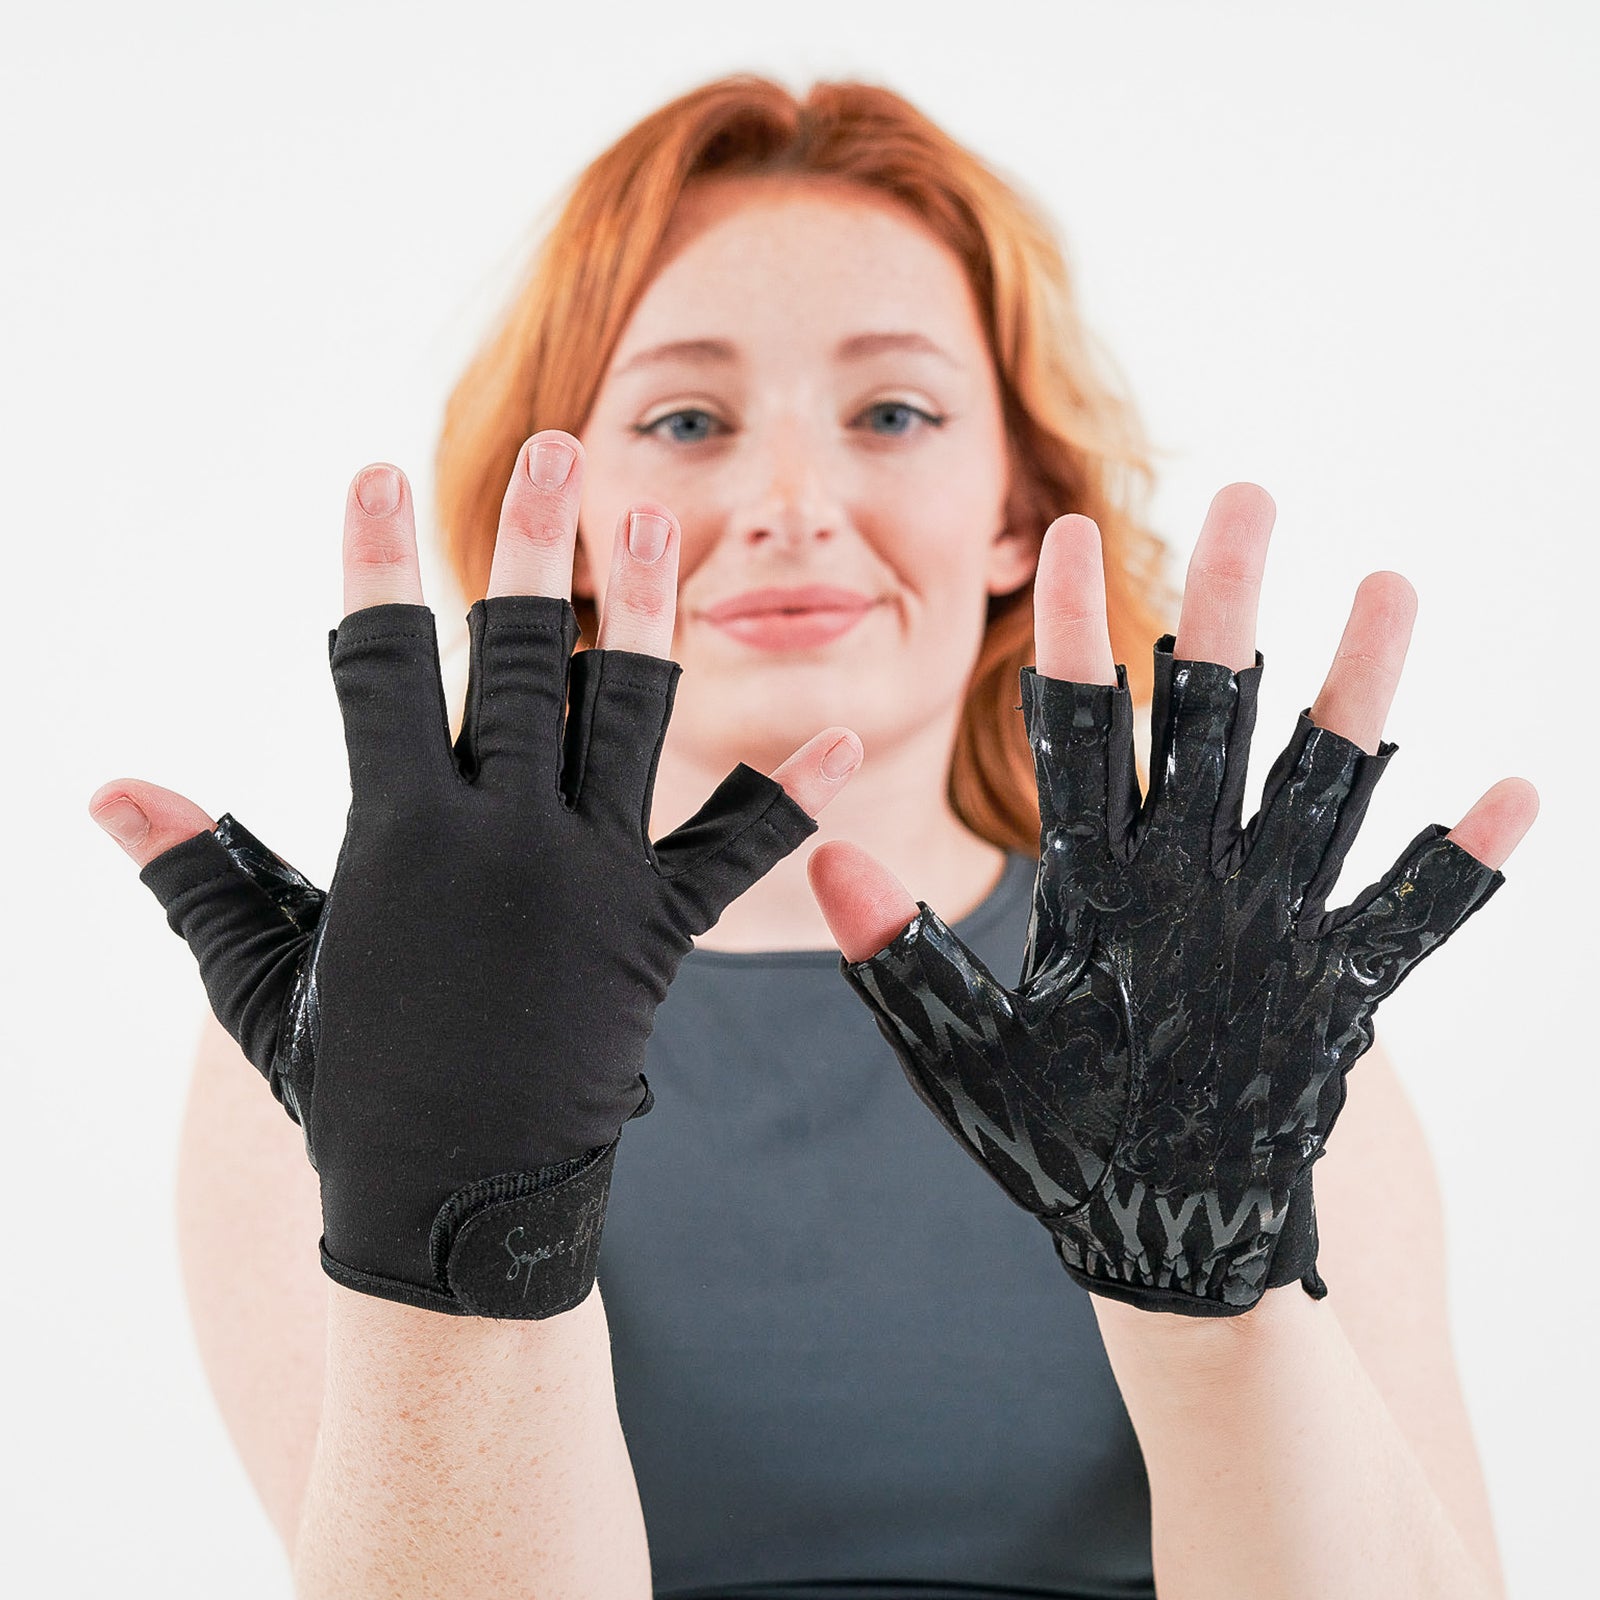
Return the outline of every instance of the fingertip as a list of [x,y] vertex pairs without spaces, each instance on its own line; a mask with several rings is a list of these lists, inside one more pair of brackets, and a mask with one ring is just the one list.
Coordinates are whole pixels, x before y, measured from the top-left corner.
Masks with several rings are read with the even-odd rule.
[[613,545],[610,574],[601,611],[598,644],[605,649],[624,650],[666,657],[672,652],[677,617],[680,534],[678,521],[669,508],[655,500],[643,499],[632,502],[619,513]]
[[623,594],[635,593],[629,583],[643,582],[651,592],[665,580],[663,574],[672,574],[672,593],[676,597],[676,567],[681,531],[678,521],[670,509],[658,501],[643,499],[631,502],[619,513],[614,530],[610,580],[612,585],[623,585]]
[[1225,485],[1215,493],[1211,505],[1211,511],[1231,519],[1242,519],[1250,524],[1250,531],[1257,534],[1270,530],[1275,523],[1277,508],[1274,498],[1264,487],[1250,480],[1238,480]]
[[391,516],[400,509],[405,496],[405,479],[399,468],[389,463],[379,462],[367,465],[356,474],[351,485],[351,494],[360,510],[369,516]]
[[114,780],[100,786],[89,799],[88,809],[91,819],[109,835],[142,867],[172,846],[216,827],[216,821],[203,809],[179,793],[138,780]]
[[847,727],[841,725],[825,729],[810,738],[772,772],[771,776],[797,804],[814,817],[842,790],[862,759],[862,747],[858,736]]
[[863,757],[863,747],[859,738],[853,731],[846,728],[839,731],[838,736],[829,742],[820,760],[820,770],[823,777],[833,782],[842,782],[848,779],[858,767]]
[[143,810],[127,793],[110,786],[103,792],[98,790],[89,807],[92,820],[132,855],[150,834],[150,819]]
[[564,442],[581,458],[584,451],[584,447],[580,438],[567,430],[556,428],[548,428],[537,431],[531,435],[529,441],[548,440]]
[[919,912],[918,904],[899,879],[866,850],[846,840],[832,840],[816,846],[805,864],[811,889],[842,955],[852,963],[867,959],[889,945]]
[[1530,820],[1537,817],[1541,803],[1536,786],[1530,781],[1520,777],[1509,777],[1501,782],[1512,786],[1521,799],[1521,803],[1530,808]]
[[1073,543],[1086,548],[1091,546],[1097,554],[1102,540],[1098,523],[1090,516],[1080,513],[1068,513],[1057,517],[1046,527],[1044,539],[1052,544]]
[[1519,777],[1508,777],[1491,786],[1446,837],[1490,869],[1499,870],[1531,827],[1539,812],[1539,797],[1534,785]]
[[[1418,597],[1415,588],[1404,575],[1396,571],[1385,569],[1367,574],[1358,586],[1357,594],[1374,601],[1381,610],[1385,621],[1392,626],[1407,626],[1414,623],[1418,607]],[[1370,596],[1363,592],[1371,590]]]
[[661,502],[651,499],[640,499],[630,503],[621,516],[618,529],[619,543],[628,542],[631,551],[631,531],[637,524],[637,519],[656,519],[665,524],[666,538],[662,547],[663,555],[676,537],[681,538],[681,529],[678,519],[670,508]]
[[1498,781],[1485,795],[1484,803],[1493,809],[1511,835],[1511,844],[1518,842],[1538,817],[1541,803],[1538,791],[1531,782],[1521,777],[1511,776]]
[[1109,631],[1104,558],[1098,527],[1091,518],[1075,513],[1057,519],[1051,524],[1036,567],[1033,594],[1035,666],[1040,676],[1069,681],[1114,684],[1116,675]]
[[1071,513],[1054,519],[1046,529],[1035,568],[1035,590],[1064,582],[1074,588],[1090,592],[1098,585],[1102,593],[1104,588],[1104,553],[1101,532],[1095,520],[1081,513]]
[[831,839],[818,843],[808,854],[805,864],[808,881],[816,894],[821,885],[825,890],[846,880],[852,868],[852,864],[866,853],[848,840]]
[[522,453],[523,471],[529,482],[538,490],[549,492],[572,488],[575,483],[574,474],[582,469],[584,458],[583,446],[575,436],[561,429],[547,429],[535,433],[525,441]]
[[391,463],[375,462],[364,467],[352,478],[347,495],[342,555],[345,614],[385,603],[423,603],[411,492],[404,473]]
[[124,787],[128,780],[110,780],[100,785],[89,797],[87,807],[91,815],[104,803],[124,791]]

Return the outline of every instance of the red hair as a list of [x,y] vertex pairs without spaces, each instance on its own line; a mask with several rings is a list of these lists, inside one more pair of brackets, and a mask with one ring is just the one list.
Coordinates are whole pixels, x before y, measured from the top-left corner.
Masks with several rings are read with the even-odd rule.
[[[1175,602],[1164,574],[1164,546],[1140,518],[1153,478],[1146,439],[1130,402],[1101,366],[1074,302],[1069,273],[1049,224],[1013,187],[901,97],[882,87],[850,82],[816,84],[802,100],[774,81],[740,74],[709,83],[663,106],[629,130],[580,174],[498,325],[470,363],[449,397],[435,461],[436,504],[447,560],[468,602],[485,594],[504,491],[522,444],[536,430],[559,427],[580,437],[619,339],[653,273],[661,244],[687,185],[713,176],[795,175],[840,179],[894,198],[954,252],[968,274],[993,356],[1010,444],[1009,525],[1038,530],[1067,511],[1090,515],[1102,531],[1112,654],[1125,664],[1136,702],[1150,698],[1151,648]],[[948,778],[951,806],[965,825],[997,846],[1038,854],[1037,782],[1018,707],[1018,670],[1034,660],[1031,580],[1012,594],[990,598],[986,628],[968,684]],[[599,632],[592,601],[573,600],[587,642]]]

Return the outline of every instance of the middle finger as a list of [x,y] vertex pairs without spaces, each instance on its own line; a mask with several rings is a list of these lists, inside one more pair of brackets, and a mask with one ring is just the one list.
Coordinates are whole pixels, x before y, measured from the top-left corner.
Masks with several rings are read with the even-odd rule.
[[1188,566],[1178,629],[1173,648],[1174,659],[1214,662],[1238,672],[1255,664],[1257,619],[1262,574],[1275,517],[1275,504],[1264,489],[1248,482],[1226,485],[1213,498]]
[[[1217,491],[1189,564],[1179,628],[1173,649],[1174,659],[1218,662],[1237,672],[1254,664],[1261,579],[1275,516],[1275,505],[1265,490],[1251,483],[1235,483]],[[1310,714],[1313,722],[1355,742],[1369,754],[1376,752],[1407,650],[1415,608],[1415,593],[1398,573],[1371,574],[1359,587],[1335,660]]]
[[546,430],[531,436],[523,445],[504,494],[486,595],[539,595],[570,598],[579,499],[582,485],[582,446],[575,437],[559,430]]

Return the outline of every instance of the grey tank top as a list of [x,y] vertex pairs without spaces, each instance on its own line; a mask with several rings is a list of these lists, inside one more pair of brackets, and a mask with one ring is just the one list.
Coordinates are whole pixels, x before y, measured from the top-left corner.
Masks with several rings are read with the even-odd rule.
[[[739,953],[691,949],[657,1014],[645,1068],[657,1098],[653,1112],[627,1126],[616,1165],[597,1272],[612,1336],[619,1410],[645,1514],[656,1595],[906,1600],[913,1596],[1153,1598],[1148,1485],[1136,1439],[1110,1370],[1088,1297],[1057,1263],[1047,1231],[1016,1206],[920,1103],[866,1008],[840,976],[836,951]],[[1021,968],[1036,862],[1010,852],[1000,882],[956,930],[1001,980],[1014,983]]]

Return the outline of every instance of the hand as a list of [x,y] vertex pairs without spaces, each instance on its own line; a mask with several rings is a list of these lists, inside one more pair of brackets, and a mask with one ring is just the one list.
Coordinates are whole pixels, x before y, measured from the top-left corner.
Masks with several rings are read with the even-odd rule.
[[439,1311],[511,1317],[549,1317],[580,1303],[590,1288],[620,1125],[652,1103],[640,1067],[656,1009],[695,933],[815,829],[814,816],[841,786],[821,773],[822,756],[849,730],[832,729],[808,741],[770,779],[740,763],[695,816],[652,846],[647,836],[651,794],[680,668],[670,660],[680,539],[672,515],[653,503],[634,506],[632,522],[659,535],[656,560],[637,559],[619,536],[598,648],[572,656],[578,628],[568,599],[581,485],[581,446],[566,434],[539,434],[520,451],[503,503],[487,598],[471,607],[469,687],[460,737],[450,743],[433,615],[422,602],[410,489],[394,468],[368,467],[351,486],[345,516],[345,617],[329,641],[349,756],[353,800],[332,884],[325,895],[228,815],[217,822],[181,795],[133,780],[102,785],[89,808],[120,840],[196,955],[213,1009],[302,1129],[322,1187],[324,1269],[347,1287]]
[[1254,651],[1255,604],[1274,509],[1262,490],[1240,484],[1218,493],[1191,561],[1178,637],[1158,644],[1150,796],[1141,803],[1132,766],[1130,702],[1111,659],[1096,529],[1085,517],[1061,518],[1046,536],[1035,590],[1038,668],[1023,670],[1023,695],[1042,796],[1041,861],[1022,979],[1014,993],[996,982],[945,926],[864,852],[838,842],[818,848],[807,865],[815,894],[840,944],[845,975],[870,1006],[920,1096],[1017,1202],[1047,1224],[1066,1269],[1095,1292],[1150,1308],[1217,1316],[1249,1310],[1265,1289],[1297,1278],[1319,1295],[1310,1170],[1344,1101],[1344,1074],[1371,1042],[1371,1010],[1501,884],[1498,868],[1537,812],[1532,786],[1507,778],[1486,793],[1454,830],[1424,828],[1386,877],[1343,910],[1325,914],[1322,906],[1394,745],[1381,745],[1381,729],[1405,653],[1415,599],[1398,574],[1375,574],[1362,584],[1328,681],[1267,780],[1261,813],[1243,830],[1239,810],[1261,661]]

